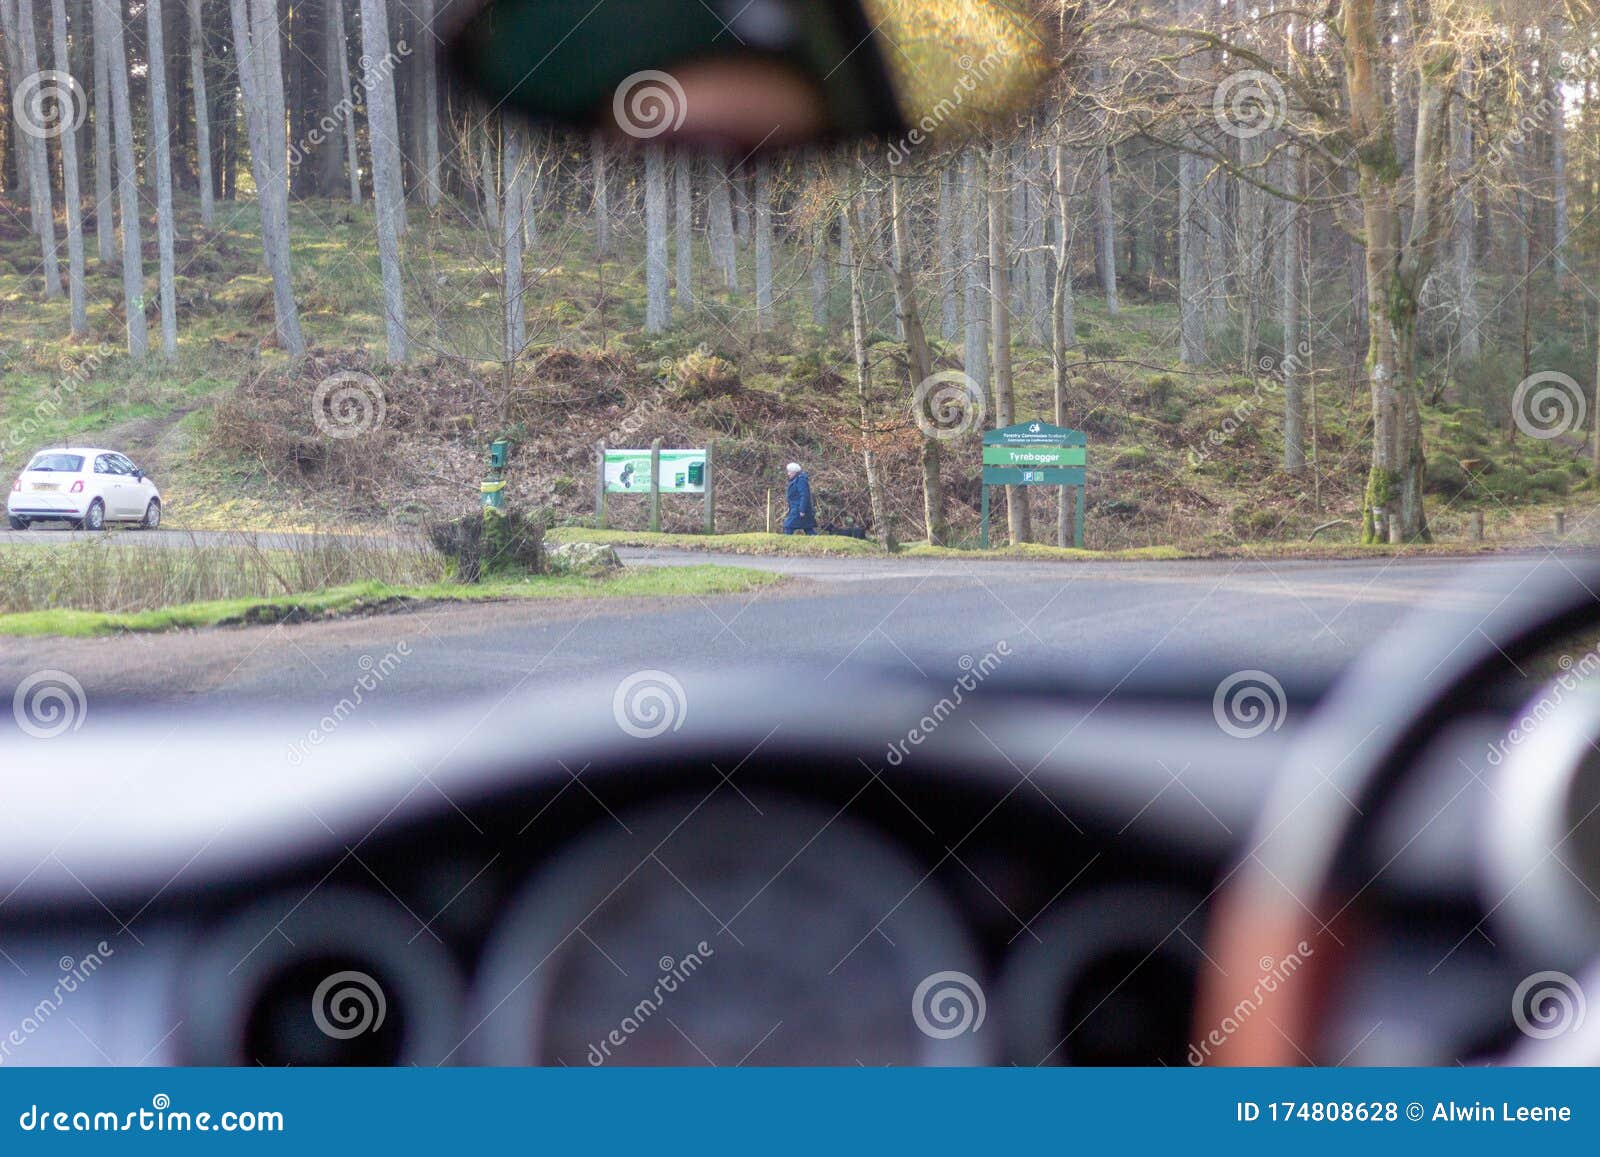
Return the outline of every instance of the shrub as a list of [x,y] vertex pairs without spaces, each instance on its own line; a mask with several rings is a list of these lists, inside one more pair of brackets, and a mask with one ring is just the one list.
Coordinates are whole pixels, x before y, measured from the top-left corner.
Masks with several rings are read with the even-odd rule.
[[494,574],[512,572],[538,574],[544,571],[544,521],[515,511],[496,517],[474,513],[453,520],[437,523],[429,529],[430,538],[436,549],[456,562],[456,576],[459,581],[473,583]]

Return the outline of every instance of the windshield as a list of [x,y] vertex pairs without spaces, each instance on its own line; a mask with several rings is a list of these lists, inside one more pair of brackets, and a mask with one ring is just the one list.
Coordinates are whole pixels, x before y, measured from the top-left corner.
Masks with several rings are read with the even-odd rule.
[[[0,1035],[12,986],[105,941],[150,990],[107,989],[97,1009],[134,1008],[151,1040],[87,1007],[24,1057],[208,1065],[992,1064],[1501,1063],[1537,1038],[1509,1011],[1520,980],[1549,971],[1600,987],[1600,765],[1578,757],[1600,731],[1600,580],[1585,567],[1600,548],[1600,0],[703,0],[0,0],[0,466],[10,481],[0,567]],[[384,1030],[344,1037],[308,1017],[324,982],[352,972],[374,980],[388,1011]],[[1240,1026],[1220,980],[1309,997]],[[939,1035],[948,973],[982,1031]],[[1518,614],[1533,601],[1566,633],[1558,651]]]

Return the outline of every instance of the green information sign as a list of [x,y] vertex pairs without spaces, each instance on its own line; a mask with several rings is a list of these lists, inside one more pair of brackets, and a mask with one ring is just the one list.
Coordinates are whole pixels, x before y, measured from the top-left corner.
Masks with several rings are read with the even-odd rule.
[[980,546],[985,549],[989,546],[990,487],[1045,485],[1076,489],[1072,540],[1077,548],[1083,546],[1087,455],[1087,436],[1083,433],[1036,420],[986,432],[983,436],[983,453]]
[[[707,452],[703,449],[662,449],[659,453],[659,492],[663,494],[702,494],[705,490]],[[604,453],[604,488],[606,493],[650,493],[651,449],[607,449]]]

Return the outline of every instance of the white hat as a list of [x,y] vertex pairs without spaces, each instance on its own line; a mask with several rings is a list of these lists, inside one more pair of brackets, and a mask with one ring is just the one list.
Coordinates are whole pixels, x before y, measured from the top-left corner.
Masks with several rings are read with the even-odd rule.
[[795,462],[791,462],[787,464],[786,471],[790,474],[794,474],[801,471],[801,466]]

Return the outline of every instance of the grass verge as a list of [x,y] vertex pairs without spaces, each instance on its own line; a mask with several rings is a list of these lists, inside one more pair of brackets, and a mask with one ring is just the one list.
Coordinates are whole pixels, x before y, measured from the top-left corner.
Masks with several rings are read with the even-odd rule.
[[89,637],[131,632],[154,632],[211,627],[310,621],[394,611],[405,605],[526,599],[566,599],[697,596],[744,593],[785,581],[782,575],[742,568],[705,565],[701,566],[630,569],[610,578],[593,579],[572,575],[549,575],[471,585],[442,583],[405,587],[369,581],[295,595],[206,601],[124,613],[55,609],[0,615],[0,636],[50,636]]

